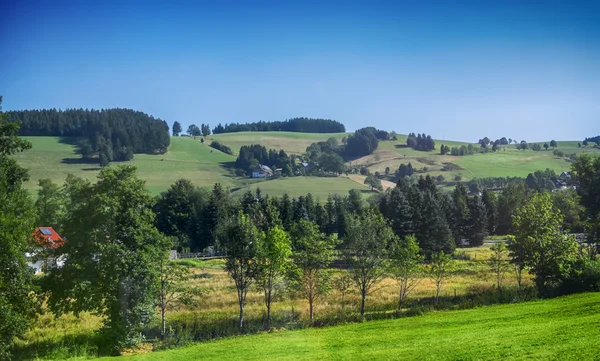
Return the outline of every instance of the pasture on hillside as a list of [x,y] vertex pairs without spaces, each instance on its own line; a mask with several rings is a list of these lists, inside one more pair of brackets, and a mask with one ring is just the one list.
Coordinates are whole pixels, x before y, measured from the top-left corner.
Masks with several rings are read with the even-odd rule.
[[264,146],[268,149],[284,150],[289,154],[294,154],[298,155],[304,153],[307,147],[312,143],[326,140],[333,137],[341,141],[342,138],[348,136],[349,133],[309,133],[287,132],[235,132],[231,133],[214,134],[208,137],[209,140],[216,140],[228,146],[233,150],[234,154],[238,153],[241,146],[246,145],[259,144]]
[[[237,153],[242,145],[259,144],[275,149],[283,149],[290,154],[302,154],[311,143],[334,137],[340,140],[348,133],[340,133],[240,132],[210,135],[205,143],[190,137],[172,137],[168,152],[162,155],[136,154],[129,163],[138,167],[138,175],[144,180],[152,194],[158,194],[167,189],[177,179],[184,178],[201,187],[211,187],[218,182],[238,193],[258,187],[266,194],[281,195],[286,192],[292,196],[304,195],[309,192],[323,199],[330,193],[345,194],[351,189],[359,189],[365,193],[366,187],[360,183],[360,177],[353,178],[358,184],[345,177],[329,178],[303,177],[257,182],[246,177],[236,177],[231,169],[236,158],[207,146],[211,139],[220,141]],[[367,167],[371,173],[379,172],[383,175],[387,166],[391,175],[387,180],[392,182],[394,173],[402,163],[411,163],[419,175],[443,176],[445,180],[439,184],[448,187],[454,185],[456,175],[465,181],[475,178],[494,177],[526,177],[528,173],[549,168],[559,173],[571,169],[568,159],[555,157],[550,150],[537,152],[530,150],[522,151],[515,149],[514,145],[507,146],[496,152],[466,156],[439,155],[439,151],[421,152],[405,146],[406,136],[400,134],[397,141],[381,141],[377,150],[372,155],[348,161],[347,165],[354,167]],[[23,166],[30,170],[30,179],[25,186],[32,192],[36,192],[38,179],[49,178],[61,185],[68,173],[91,180],[95,179],[100,169],[97,163],[82,163],[71,139],[62,139],[58,137],[23,137],[33,144],[33,149],[15,155],[15,159]],[[591,147],[578,147],[576,142],[559,142],[559,149],[567,154],[578,153],[599,153],[598,149]],[[441,144],[459,146],[465,143],[436,140],[437,149]]]
[[268,180],[260,182],[253,182],[234,191],[234,196],[240,196],[244,193],[249,190],[253,192],[259,187],[263,194],[267,194],[271,196],[281,196],[286,193],[291,197],[305,196],[308,192],[314,197],[324,203],[330,194],[334,194],[347,195],[351,189],[359,189],[364,196],[369,196],[376,193],[360,182],[356,182],[345,176],[335,177],[303,177],[291,177]]
[[[188,179],[198,186],[212,187],[217,181],[225,186],[232,186],[234,179],[228,169],[228,165],[235,161],[234,157],[213,149],[193,138],[181,137],[171,137],[171,145],[167,153],[155,155],[145,154],[136,154],[133,159],[127,163],[134,165],[138,168],[138,176],[146,182],[147,188],[155,195],[165,190],[176,180],[182,178]],[[42,178],[48,178],[61,185],[68,173],[91,180],[95,180],[100,168],[98,164],[83,163],[80,159],[80,155],[75,153],[75,145],[69,144],[72,140],[55,137],[22,137],[32,143],[32,149],[15,155],[15,159],[24,167],[29,169],[30,179],[26,186],[29,190],[37,189],[37,181]]]
[[134,361],[151,360],[288,360],[359,359],[384,360],[388,359],[421,360],[586,360],[597,359],[600,349],[600,293],[587,293],[553,299],[517,304],[490,306],[471,310],[435,312],[419,317],[412,317],[394,320],[377,321],[324,328],[272,333],[232,338],[199,344],[180,349],[136,355],[121,358]]

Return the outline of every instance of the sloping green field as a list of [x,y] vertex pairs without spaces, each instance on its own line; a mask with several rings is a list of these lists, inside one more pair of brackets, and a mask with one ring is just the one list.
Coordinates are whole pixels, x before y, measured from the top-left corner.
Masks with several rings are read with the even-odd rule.
[[352,189],[358,189],[365,195],[375,194],[368,187],[357,183],[344,176],[339,177],[295,177],[275,179],[251,184],[235,191],[234,195],[241,195],[248,190],[255,191],[257,187],[265,194],[273,196],[282,196],[285,192],[291,197],[296,197],[310,193],[324,203],[329,195],[335,193],[345,195]]
[[264,146],[268,149],[272,148],[278,150],[283,149],[289,154],[300,154],[305,152],[307,147],[312,143],[326,140],[333,137],[339,140],[348,135],[348,133],[308,133],[286,132],[237,132],[235,133],[227,133],[212,135],[207,138],[210,140],[217,140],[228,146],[237,154],[242,145],[260,144]]
[[469,310],[439,312],[396,320],[377,321],[318,329],[271,333],[226,339],[198,344],[190,347],[127,357],[132,360],[276,360],[460,360],[598,360],[600,353],[600,293],[588,293],[548,300],[520,304],[492,306]]
[[[133,160],[127,163],[137,166],[140,178],[146,180],[148,187],[154,195],[166,189],[175,181],[180,178],[188,179],[198,186],[212,186],[216,181],[228,186],[232,186],[232,178],[226,166],[229,162],[235,162],[235,157],[220,152],[190,138],[179,138],[173,137],[168,153],[160,155],[136,154]],[[62,183],[69,173],[92,180],[95,179],[100,169],[97,164],[81,163],[73,145],[62,142],[58,137],[23,137],[33,144],[33,149],[16,155],[15,159],[24,167],[30,170],[30,180],[25,186],[30,189],[35,189],[40,178],[49,178],[58,183]]]
[[[172,137],[168,153],[161,155],[137,154],[129,163],[138,167],[139,176],[147,182],[148,189],[154,194],[164,191],[178,178],[187,178],[197,186],[210,187],[218,182],[239,192],[255,188],[255,183],[244,177],[234,177],[231,167],[236,158],[211,148],[206,144],[217,139],[237,152],[242,145],[261,144],[269,148],[282,149],[291,154],[301,154],[311,143],[334,137],[341,140],[347,133],[324,134],[281,132],[241,132],[221,134],[209,136],[205,143],[190,137]],[[389,166],[392,176],[401,163],[411,163],[416,170],[437,177],[442,174],[446,182],[452,182],[458,174],[465,181],[475,178],[515,176],[526,177],[528,173],[549,168],[559,172],[571,169],[568,159],[554,156],[552,150],[536,152],[531,150],[519,151],[513,145],[505,147],[495,153],[480,154],[458,157],[446,155],[441,157],[438,151],[420,152],[405,146],[406,136],[399,135],[398,141],[382,141],[374,154],[348,162],[353,166],[367,166],[370,171],[383,173]],[[74,152],[75,146],[56,137],[24,137],[33,143],[33,149],[14,156],[19,163],[30,170],[31,179],[25,186],[33,192],[37,187],[37,181],[41,178],[49,178],[58,183],[62,183],[68,173],[94,180],[100,169],[97,164],[81,163],[79,155]],[[280,195],[287,192],[294,196],[309,193],[324,198],[331,193],[345,194],[351,189],[366,190],[363,186],[343,177],[334,178],[301,177],[296,178],[273,180],[256,183],[265,194]],[[597,154],[600,150],[590,147],[579,148],[576,142],[559,142],[559,149],[568,154],[585,152]],[[435,141],[439,150],[440,145],[459,146],[466,143],[443,141]],[[442,170],[447,162],[457,166],[452,170]]]

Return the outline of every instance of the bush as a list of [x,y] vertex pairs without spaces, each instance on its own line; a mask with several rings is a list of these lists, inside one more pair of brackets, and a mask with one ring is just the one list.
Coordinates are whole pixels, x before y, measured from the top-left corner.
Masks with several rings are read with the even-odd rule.
[[569,274],[561,283],[559,287],[559,294],[563,295],[584,292],[595,292],[600,291],[600,261],[595,261],[587,259],[581,259],[573,265]]
[[227,146],[215,140],[211,142],[210,147],[211,147],[229,155],[233,155],[233,151]]

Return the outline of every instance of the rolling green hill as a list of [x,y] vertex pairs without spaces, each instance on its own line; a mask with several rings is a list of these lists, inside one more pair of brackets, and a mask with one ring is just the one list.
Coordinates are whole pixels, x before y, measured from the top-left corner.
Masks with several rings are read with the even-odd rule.
[[[234,176],[231,167],[236,158],[211,148],[206,144],[213,140],[218,140],[238,152],[240,145],[260,144],[269,148],[282,149],[291,154],[301,154],[311,143],[333,137],[341,140],[347,133],[320,134],[314,133],[270,132],[242,132],[211,135],[205,143],[189,137],[173,137],[168,153],[161,155],[138,154],[129,163],[138,167],[140,177],[146,181],[149,190],[155,195],[165,190],[178,178],[190,179],[197,186],[210,187],[218,182],[238,193],[259,186],[265,193],[278,195],[288,192],[292,197],[310,192],[323,199],[330,193],[346,194],[352,188],[368,192],[365,186],[346,177],[330,178],[306,177],[260,181]],[[498,152],[459,157],[441,156],[436,152],[419,152],[405,146],[406,136],[400,135],[398,141],[383,141],[374,154],[351,161],[348,165],[368,167],[371,172],[384,173],[386,167],[390,168],[392,174],[403,163],[412,163],[413,167],[433,176],[443,175],[447,186],[458,174],[463,181],[481,177],[513,176],[526,177],[528,173],[549,168],[559,172],[570,168],[568,159],[555,157],[551,150],[538,152],[517,150],[514,145],[507,146]],[[37,179],[49,178],[61,184],[68,173],[94,180],[100,168],[95,164],[82,163],[69,139],[61,139],[57,137],[24,137],[33,143],[33,149],[14,156],[19,163],[30,170],[31,178],[26,186],[33,192],[37,187]],[[600,150],[590,147],[579,148],[576,142],[559,142],[558,148],[567,154],[584,152],[596,154]],[[436,140],[436,145],[460,146],[465,143]],[[443,170],[444,165],[452,164],[452,170]]]
[[237,337],[211,342],[207,342],[184,348],[138,355],[124,358],[134,360],[294,360],[356,359],[385,360],[395,359],[414,360],[596,360],[600,350],[600,293],[588,293],[548,300],[519,304],[492,306],[469,310],[437,312],[418,317],[337,326],[320,329],[311,329]]

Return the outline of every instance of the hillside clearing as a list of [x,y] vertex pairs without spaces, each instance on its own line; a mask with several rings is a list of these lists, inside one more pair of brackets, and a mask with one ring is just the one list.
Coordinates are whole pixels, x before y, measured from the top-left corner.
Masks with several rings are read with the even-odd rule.
[[527,359],[532,360],[574,360],[595,359],[600,351],[600,345],[597,341],[600,337],[600,293],[588,293],[548,300],[518,304],[493,306],[470,310],[437,312],[422,316],[395,320],[377,321],[318,329],[312,329],[238,337],[198,344],[187,348],[137,355],[127,358],[133,360],[252,360],[275,359],[279,360],[366,359],[453,360],[501,360]]

